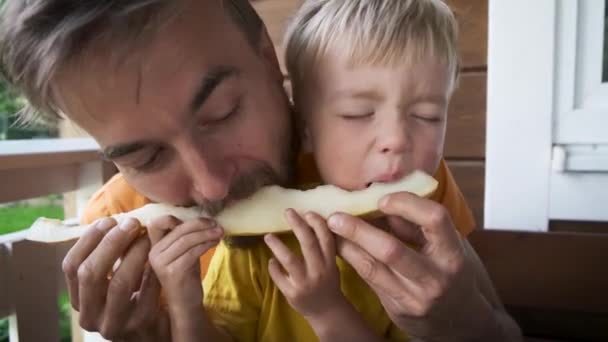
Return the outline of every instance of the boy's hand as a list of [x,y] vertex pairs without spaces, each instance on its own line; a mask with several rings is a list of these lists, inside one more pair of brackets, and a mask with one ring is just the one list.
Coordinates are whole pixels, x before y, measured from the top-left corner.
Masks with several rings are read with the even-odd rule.
[[336,249],[334,237],[327,227],[325,220],[317,214],[310,213],[306,214],[304,219],[293,210],[287,210],[286,218],[300,244],[303,256],[303,260],[291,251],[274,235],[266,235],[265,240],[275,257],[269,261],[268,269],[271,277],[293,308],[308,319],[318,321],[320,317],[326,317],[335,311],[344,308],[347,303],[340,289],[340,280],[336,262]]
[[169,306],[170,311],[186,309],[200,309],[203,296],[200,277],[200,257],[219,242],[223,234],[222,228],[217,227],[216,222],[206,219],[201,219],[190,221],[184,223],[171,216],[165,216],[154,221],[148,227],[152,248],[149,254],[150,263],[158,278],[165,292]]

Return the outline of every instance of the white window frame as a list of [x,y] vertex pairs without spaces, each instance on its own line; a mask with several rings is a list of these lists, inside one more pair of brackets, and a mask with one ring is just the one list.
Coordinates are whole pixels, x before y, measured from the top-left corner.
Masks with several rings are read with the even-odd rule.
[[551,219],[608,221],[608,126],[608,84],[601,82],[603,44],[597,44],[598,37],[603,38],[604,0],[490,0],[489,7],[488,94],[488,108],[486,164],[485,228],[497,229],[547,231]]

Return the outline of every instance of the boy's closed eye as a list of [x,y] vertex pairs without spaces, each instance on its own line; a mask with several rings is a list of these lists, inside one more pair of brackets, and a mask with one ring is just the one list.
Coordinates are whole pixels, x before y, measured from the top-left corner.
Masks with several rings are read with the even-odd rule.
[[358,120],[369,119],[373,117],[375,113],[376,112],[370,111],[366,112],[356,113],[340,114],[340,117],[346,120]]
[[437,123],[442,121],[443,120],[441,116],[440,115],[432,114],[416,113],[412,113],[411,116],[416,119],[431,123]]

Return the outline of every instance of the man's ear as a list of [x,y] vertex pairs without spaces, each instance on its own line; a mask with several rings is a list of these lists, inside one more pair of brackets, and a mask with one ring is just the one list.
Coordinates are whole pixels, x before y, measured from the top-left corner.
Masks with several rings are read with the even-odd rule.
[[262,57],[275,77],[282,83],[284,79],[284,76],[282,71],[280,65],[274,45],[268,33],[265,27],[261,32],[259,51],[260,51]]

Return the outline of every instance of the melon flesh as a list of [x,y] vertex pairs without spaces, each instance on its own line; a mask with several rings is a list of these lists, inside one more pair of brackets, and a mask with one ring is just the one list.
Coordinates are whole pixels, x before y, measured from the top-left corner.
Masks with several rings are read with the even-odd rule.
[[[434,192],[438,184],[435,179],[421,171],[415,171],[398,182],[392,183],[375,183],[363,190],[350,192],[331,185],[324,185],[308,190],[287,189],[277,186],[265,186],[248,198],[239,201],[224,210],[214,218],[224,229],[225,235],[232,236],[258,235],[287,232],[291,230],[284,218],[284,211],[291,208],[302,214],[309,212],[315,212],[325,218],[337,212],[342,212],[357,216],[372,216],[378,212],[378,202],[385,195],[397,192],[409,192],[425,198]],[[47,243],[55,243],[77,239],[86,231],[86,226],[66,226],[60,220],[40,218],[30,228],[26,237],[29,240]],[[112,215],[119,223],[128,218],[137,219],[146,227],[150,221],[160,216],[171,215],[183,221],[209,216],[195,208],[176,207],[165,204],[150,204],[126,213]]]

